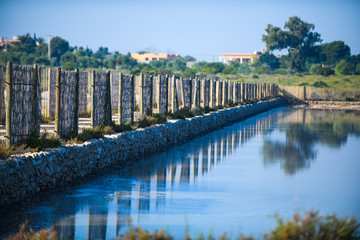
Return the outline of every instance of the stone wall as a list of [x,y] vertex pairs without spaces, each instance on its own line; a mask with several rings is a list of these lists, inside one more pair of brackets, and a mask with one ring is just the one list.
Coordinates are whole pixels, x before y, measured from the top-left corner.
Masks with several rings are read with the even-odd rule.
[[5,207],[32,196],[37,192],[56,187],[58,185],[65,184],[73,180],[93,173],[117,163],[133,161],[142,157],[146,156],[147,153],[163,150],[165,147],[181,143],[234,122],[239,121],[252,115],[277,107],[285,105],[286,101],[282,99],[269,100],[255,104],[225,109],[189,119],[181,120],[172,120],[165,124],[153,126],[148,128],[106,136],[102,139],[92,140],[86,142],[82,144],[74,144],[35,153],[13,156],[9,160],[0,162],[0,207]]

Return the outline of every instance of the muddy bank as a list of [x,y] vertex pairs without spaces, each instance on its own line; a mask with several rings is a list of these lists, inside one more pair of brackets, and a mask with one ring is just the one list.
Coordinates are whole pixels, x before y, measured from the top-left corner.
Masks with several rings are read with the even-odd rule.
[[293,107],[298,108],[319,109],[324,109],[343,110],[360,110],[360,102],[339,101],[338,101],[304,101],[300,102],[296,102],[298,103],[293,105],[295,106]]

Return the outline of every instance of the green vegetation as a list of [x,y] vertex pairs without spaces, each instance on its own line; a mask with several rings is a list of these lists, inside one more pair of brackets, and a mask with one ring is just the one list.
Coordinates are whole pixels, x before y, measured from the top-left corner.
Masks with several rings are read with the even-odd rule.
[[[116,69],[126,74],[171,75],[181,76],[185,78],[203,77],[212,78],[226,78],[230,75],[235,75],[284,74],[306,74],[327,76],[336,74],[340,76],[347,75],[360,75],[360,55],[351,56],[350,47],[342,41],[336,41],[320,44],[322,40],[320,34],[315,31],[315,25],[304,21],[297,17],[290,17],[283,29],[269,24],[265,30],[266,34],[262,36],[262,40],[266,44],[267,52],[254,59],[254,63],[247,63],[231,62],[227,64],[216,62],[195,62],[196,59],[190,56],[183,56],[144,63],[139,63],[131,57],[130,53],[122,54],[118,52],[110,53],[107,47],[100,47],[95,53],[91,49],[75,46],[70,46],[69,42],[57,36],[51,39],[51,60],[47,55],[47,44],[42,38],[32,37],[28,33],[19,37],[19,41],[14,44],[8,46],[8,50],[4,51],[4,46],[0,47],[0,63],[11,61],[15,64],[29,65],[34,64],[49,66],[61,66],[64,70],[97,68]],[[289,54],[278,57],[271,53],[275,50],[287,50]],[[187,63],[193,63],[191,67],[187,67]],[[143,50],[138,53],[145,53]]]
[[[263,239],[267,240],[280,239],[284,240],[297,239],[310,240],[321,239],[325,240],[330,239],[347,239],[345,240],[359,239],[360,235],[359,230],[360,226],[356,218],[345,218],[337,217],[334,213],[333,215],[319,216],[318,212],[310,211],[302,216],[297,213],[293,214],[293,219],[284,221],[284,219],[275,215],[277,226],[272,230],[270,232],[263,235]],[[160,231],[155,231],[151,233],[139,227],[134,228],[130,222],[130,228],[126,233],[121,235],[118,239],[121,240],[133,240],[138,239],[147,240],[154,239],[171,240],[175,238],[163,229]],[[7,240],[25,240],[58,239],[57,234],[53,229],[43,230],[36,232],[31,229],[26,228],[26,224],[22,224],[18,233],[15,234]],[[186,229],[186,240],[196,239],[217,239],[211,234],[206,238],[202,235],[196,238],[191,236],[190,237]],[[245,240],[254,240],[255,238],[241,234],[238,239]],[[225,240],[230,239],[225,232],[224,234],[218,237],[218,239]]]
[[0,159],[3,159],[9,156],[16,154],[21,154],[31,152],[41,151],[47,148],[49,148],[58,147],[62,145],[62,141],[53,137],[49,136],[45,132],[41,137],[37,136],[29,136],[25,138],[20,141],[19,145],[16,146],[14,145],[9,148],[8,149],[4,143],[0,144]]

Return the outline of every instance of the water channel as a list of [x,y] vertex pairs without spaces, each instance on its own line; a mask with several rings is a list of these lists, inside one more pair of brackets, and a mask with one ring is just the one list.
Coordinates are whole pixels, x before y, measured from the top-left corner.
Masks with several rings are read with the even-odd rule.
[[118,166],[101,174],[75,183],[52,192],[42,194],[31,202],[1,213],[0,224],[0,236],[5,236],[18,229],[19,224],[28,220],[28,225],[36,230],[53,226],[61,239],[112,239],[129,229],[129,223],[151,231],[163,228],[178,238],[184,238],[186,229],[193,238],[201,234],[218,236],[226,232],[228,237],[235,238],[241,233],[258,237],[275,226],[275,219],[270,216],[276,213],[285,218],[290,218],[296,211],[303,213],[312,209],[317,210],[322,215],[335,213],[342,217],[360,216],[360,112],[329,111],[280,108],[256,116],[195,139],[185,144],[173,147],[164,152],[151,155],[131,165]]

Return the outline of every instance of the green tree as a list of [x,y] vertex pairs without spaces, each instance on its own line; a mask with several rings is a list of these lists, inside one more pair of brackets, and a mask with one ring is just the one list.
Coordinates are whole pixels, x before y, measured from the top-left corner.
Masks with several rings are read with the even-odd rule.
[[14,47],[12,47],[12,51],[21,52],[28,54],[36,52],[35,51],[36,43],[34,39],[27,33],[27,34],[19,36],[19,41],[18,41],[14,43]]
[[319,70],[322,66],[322,64],[312,64],[309,70],[310,73],[314,75],[315,74],[317,74],[318,68]]
[[111,69],[115,69],[116,65],[116,60],[111,57],[106,57],[104,60],[104,64],[105,68]]
[[352,72],[352,66],[351,62],[350,62],[346,60],[341,60],[340,62],[336,64],[335,71],[336,74],[339,75],[350,75]]
[[311,57],[316,54],[315,47],[317,43],[321,42],[320,34],[313,31],[315,27],[314,25],[303,21],[298,17],[294,16],[289,18],[289,20],[285,23],[284,30],[278,27],[274,27],[270,23],[265,30],[268,33],[261,38],[266,44],[267,50],[270,51],[287,49],[289,54],[287,61],[287,66],[291,72],[300,72],[305,70],[305,62],[307,57]]
[[103,59],[106,57],[104,56],[110,55],[110,54],[107,47],[101,47],[103,46],[99,47],[98,51],[94,54],[94,57],[99,59]]
[[60,62],[64,70],[71,70],[75,68],[76,68],[77,64],[77,60],[76,56],[72,53],[71,52],[67,52],[61,56],[61,58]]
[[131,57],[130,53],[129,53],[125,55],[117,53],[114,54],[114,58],[116,61],[116,65],[117,65],[119,69],[123,69],[130,70],[135,66],[137,65],[137,61]]
[[56,64],[59,65],[61,56],[67,52],[69,51],[69,43],[65,40],[57,36],[57,37],[52,38],[50,43],[51,47],[51,56],[56,58]]
[[342,41],[334,41],[330,43],[321,44],[321,60],[325,63],[331,65],[333,65],[343,59],[348,59],[350,56],[350,47],[347,45]]
[[47,57],[37,57],[34,59],[34,63],[40,65],[49,66],[50,64],[50,62]]
[[260,56],[258,62],[257,62],[259,65],[266,64],[269,66],[270,66],[271,70],[275,70],[275,69],[279,68],[280,65],[279,60],[277,57],[270,53],[267,52],[261,55]]
[[187,68],[182,72],[181,76],[186,79],[195,78],[196,74],[196,70],[191,68]]
[[225,67],[225,65],[223,63],[219,62],[212,62],[210,63],[206,63],[203,67],[201,71],[206,74],[214,74],[221,73]]

